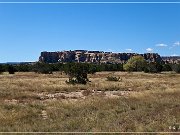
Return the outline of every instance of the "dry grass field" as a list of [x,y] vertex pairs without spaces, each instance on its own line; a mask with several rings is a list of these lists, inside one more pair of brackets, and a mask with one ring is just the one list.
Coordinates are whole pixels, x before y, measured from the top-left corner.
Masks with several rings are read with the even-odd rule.
[[[162,131],[166,132],[175,131],[180,131],[180,74],[169,73],[153,74],[137,73],[115,72],[100,72],[93,75],[89,75],[90,82],[86,85],[69,85],[64,82],[68,79],[66,75],[57,72],[49,75],[30,73],[17,73],[14,75],[5,74],[0,75],[0,132],[46,132],[54,132],[58,131],[63,132],[111,132],[115,131],[124,132],[155,132]],[[113,76],[121,77],[120,81],[117,82],[107,81],[106,77],[113,74]]]

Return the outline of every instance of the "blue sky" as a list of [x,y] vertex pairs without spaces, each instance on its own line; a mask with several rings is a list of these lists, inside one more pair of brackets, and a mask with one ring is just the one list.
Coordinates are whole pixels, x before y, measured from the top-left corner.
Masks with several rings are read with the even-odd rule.
[[[161,55],[180,55],[180,4],[0,4],[0,62],[37,61],[41,51],[51,51],[72,50],[77,49],[96,50],[118,52],[136,52],[138,53],[155,52]],[[47,0],[37,0],[40,1],[49,1]],[[2,2],[8,0],[0,0]],[[121,0],[113,0],[117,2]],[[128,0],[132,2],[136,0]],[[161,1],[168,1],[166,0],[158,0]],[[24,0],[17,0],[22,1]],[[102,0],[107,1],[109,0]]]

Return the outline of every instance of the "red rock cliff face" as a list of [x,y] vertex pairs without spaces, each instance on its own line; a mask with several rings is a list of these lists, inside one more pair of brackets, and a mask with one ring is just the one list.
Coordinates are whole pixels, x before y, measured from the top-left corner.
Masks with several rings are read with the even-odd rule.
[[41,56],[39,57],[39,61],[42,62],[49,63],[66,62],[81,62],[98,63],[124,63],[130,58],[134,56],[140,55],[144,57],[147,61],[152,62],[158,62],[162,61],[162,59],[159,54],[155,53],[147,53],[143,54],[131,53],[116,53],[108,52],[96,51],[78,50],[73,50],[75,51],[70,51],[52,52],[41,52]]

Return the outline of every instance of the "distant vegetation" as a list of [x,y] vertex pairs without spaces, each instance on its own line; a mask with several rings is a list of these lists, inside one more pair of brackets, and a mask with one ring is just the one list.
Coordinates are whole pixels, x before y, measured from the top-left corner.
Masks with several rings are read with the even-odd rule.
[[[38,63],[30,64],[17,64],[11,65],[15,68],[15,72],[33,72],[46,74],[50,74],[54,71],[62,71],[67,72],[68,69],[70,69],[69,66],[82,68],[86,67],[88,72],[89,73],[93,73],[103,71],[124,71],[123,68],[123,64],[102,64],[84,63],[77,63],[73,62],[65,63],[54,63],[52,64],[44,63],[36,62]],[[2,68],[2,72],[8,72],[8,66],[10,66],[10,65],[6,64],[1,64],[0,71]]]
[[[38,62],[33,64],[10,64],[12,65],[5,64],[1,64],[0,67],[0,74],[2,74],[4,72],[10,72],[8,73],[13,74],[16,72],[33,72],[45,74],[51,74],[55,71],[59,71],[64,72],[70,76],[72,76],[70,78],[76,77],[74,78],[78,79],[77,78],[76,76],[80,76],[78,75],[86,73],[89,74],[89,73],[92,74],[97,72],[106,71],[117,71],[140,72],[142,71],[146,73],[159,73],[163,71],[173,71],[177,73],[180,73],[180,64],[166,64],[162,62],[146,62],[143,57],[139,56],[135,56],[130,59],[124,64],[119,63],[117,64],[104,64],[84,63],[78,63],[74,62],[64,63],[55,63],[51,64]],[[81,70],[84,73],[80,73]]]

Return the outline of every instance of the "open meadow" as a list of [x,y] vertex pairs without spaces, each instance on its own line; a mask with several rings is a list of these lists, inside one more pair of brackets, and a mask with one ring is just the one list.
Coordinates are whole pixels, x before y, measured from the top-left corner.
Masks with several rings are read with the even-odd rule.
[[[120,132],[146,132],[158,132],[162,131],[166,132],[175,131],[180,131],[180,74],[169,72],[158,74],[150,74],[138,72],[129,73],[125,72],[100,72],[88,75],[90,81],[85,85],[74,85],[66,84],[65,81],[68,80],[68,76],[60,72],[56,72],[47,75],[30,72],[20,72],[13,75],[6,73],[0,75],[0,132],[47,132],[96,132],[111,132],[115,131]],[[107,81],[106,77],[110,75],[120,77],[120,80],[116,82],[112,81]]]

